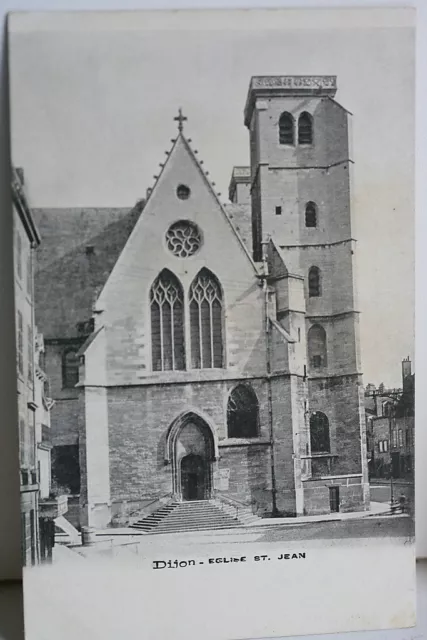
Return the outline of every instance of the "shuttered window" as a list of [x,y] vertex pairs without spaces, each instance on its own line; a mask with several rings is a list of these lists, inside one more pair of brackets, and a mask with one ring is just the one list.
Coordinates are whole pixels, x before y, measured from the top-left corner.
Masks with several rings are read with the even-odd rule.
[[304,111],[299,117],[298,122],[298,143],[301,144],[311,145],[313,142],[313,133],[312,118],[310,114]]
[[279,143],[283,144],[294,145],[294,118],[289,112],[285,112],[281,114],[279,121]]
[[321,275],[319,267],[314,266],[310,268],[308,276],[308,281],[309,297],[321,297]]

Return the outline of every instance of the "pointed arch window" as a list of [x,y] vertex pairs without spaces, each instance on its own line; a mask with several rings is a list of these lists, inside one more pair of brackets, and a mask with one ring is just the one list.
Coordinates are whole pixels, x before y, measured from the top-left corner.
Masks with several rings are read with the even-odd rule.
[[305,209],[305,226],[308,228],[313,228],[317,227],[317,208],[314,202],[307,202]]
[[316,324],[309,329],[307,337],[308,357],[309,364],[312,369],[321,368],[327,366],[327,341],[325,329],[320,325]]
[[313,127],[312,116],[306,112],[302,112],[299,117],[298,122],[298,143],[305,145],[311,145],[313,142]]
[[325,453],[330,453],[330,431],[328,418],[323,412],[314,412],[310,418],[310,432],[311,452],[312,454]]
[[280,115],[279,121],[279,143],[283,144],[294,145],[294,118],[289,112],[285,112]]
[[228,437],[233,438],[252,438],[258,436],[259,416],[259,410],[258,401],[254,391],[247,385],[241,384],[234,388],[229,397],[227,408],[227,417]]
[[321,273],[319,268],[315,266],[312,266],[309,271],[308,278],[308,283],[309,297],[321,297]]
[[150,292],[151,326],[152,356],[152,367],[154,371],[185,370],[184,321],[184,299],[182,287],[177,277],[166,268],[160,274],[152,285]]
[[207,269],[203,268],[192,282],[189,294],[190,316],[191,351],[192,368],[223,368],[223,303],[221,287],[216,277]]

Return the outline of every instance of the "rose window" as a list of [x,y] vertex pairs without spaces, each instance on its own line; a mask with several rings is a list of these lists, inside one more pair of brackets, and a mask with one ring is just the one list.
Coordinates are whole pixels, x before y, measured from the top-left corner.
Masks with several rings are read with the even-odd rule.
[[200,231],[196,225],[189,221],[179,221],[170,226],[166,234],[166,240],[168,248],[175,256],[185,258],[193,255],[197,252],[201,245],[201,235]]

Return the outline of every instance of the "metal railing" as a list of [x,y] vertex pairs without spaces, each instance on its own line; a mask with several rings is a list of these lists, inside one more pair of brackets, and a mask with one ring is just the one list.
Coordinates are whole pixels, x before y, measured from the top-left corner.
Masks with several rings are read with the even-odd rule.
[[251,503],[246,503],[222,494],[220,491],[216,491],[215,496],[219,501],[221,510],[225,511],[224,507],[226,505],[232,508],[234,514],[234,519],[239,520],[239,514],[243,511],[248,511],[251,507]]

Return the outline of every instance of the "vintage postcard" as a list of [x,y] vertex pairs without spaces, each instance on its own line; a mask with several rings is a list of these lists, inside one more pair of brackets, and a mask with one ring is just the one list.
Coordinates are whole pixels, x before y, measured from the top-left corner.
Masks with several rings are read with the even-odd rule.
[[414,470],[414,11],[401,9],[315,10],[291,10],[16,13],[9,16],[10,92],[22,533],[26,627],[28,640],[146,638],[172,638],[226,640],[414,626],[415,622]]

